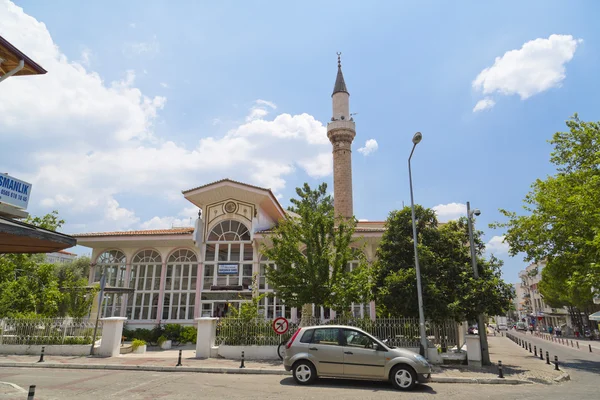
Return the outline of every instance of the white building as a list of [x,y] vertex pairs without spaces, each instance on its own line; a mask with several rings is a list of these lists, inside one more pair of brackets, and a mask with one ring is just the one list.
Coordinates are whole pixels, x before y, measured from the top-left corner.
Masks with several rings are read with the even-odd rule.
[[519,276],[522,282],[516,286],[518,286],[517,294],[518,304],[517,310],[522,318],[526,318],[528,323],[532,323],[536,326],[543,328],[550,326],[554,327],[566,325],[569,319],[568,312],[565,308],[552,308],[547,305],[538,289],[538,285],[541,280],[542,269],[546,266],[544,261],[539,263],[533,263],[527,266],[526,269],[519,272]]
[[72,253],[62,250],[59,251],[51,253],[46,253],[46,262],[56,264],[67,263],[71,263],[76,259],[77,255],[77,254]]
[[[76,235],[78,244],[92,248],[90,283],[98,282],[104,271],[109,288],[134,289],[133,294],[111,293],[104,298],[102,316],[127,316],[130,325],[141,326],[159,323],[193,323],[194,318],[202,316],[225,316],[231,308],[260,294],[272,291],[265,279],[265,268],[271,262],[260,255],[260,247],[270,243],[271,229],[287,214],[270,189],[225,179],[183,191],[183,196],[200,210],[194,228],[89,233]],[[327,134],[333,149],[335,208],[336,214],[348,217],[353,217],[352,187],[351,144],[356,134],[355,124],[349,113],[349,96],[338,58],[338,70],[332,98],[332,117],[327,127]],[[384,229],[384,222],[359,222],[356,231],[356,246],[363,246],[367,261],[372,262]],[[287,307],[276,297],[262,299],[261,311],[268,319],[279,315],[297,319],[301,310]],[[375,304],[353,304],[351,311],[355,316],[375,318]],[[319,307],[313,314],[324,319],[335,318],[335,311]],[[257,283],[253,288],[254,276]]]

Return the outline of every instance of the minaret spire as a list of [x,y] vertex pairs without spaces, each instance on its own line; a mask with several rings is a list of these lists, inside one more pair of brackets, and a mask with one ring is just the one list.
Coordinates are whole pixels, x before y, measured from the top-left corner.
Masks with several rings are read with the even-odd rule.
[[336,79],[332,96],[336,93],[341,92],[349,93],[346,86],[341,68],[341,52],[337,52],[338,60],[338,70]]
[[332,145],[333,155],[334,189],[334,206],[336,215],[345,218],[353,218],[352,170],[351,155],[351,148],[353,140],[356,134],[355,127],[355,122],[351,119],[349,109],[349,96],[342,72],[341,67],[341,53],[337,51],[338,61],[338,68],[336,80],[332,96],[332,108],[333,114],[331,120],[327,126],[327,135]]

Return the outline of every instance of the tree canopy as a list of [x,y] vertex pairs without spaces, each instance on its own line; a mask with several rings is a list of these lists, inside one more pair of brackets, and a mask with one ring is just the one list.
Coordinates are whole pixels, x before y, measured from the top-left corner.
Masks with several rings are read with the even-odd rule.
[[536,179],[523,201],[524,214],[503,210],[499,210],[509,221],[494,223],[492,227],[506,229],[506,241],[510,246],[510,255],[525,253],[525,261],[546,262],[539,287],[546,303],[554,307],[575,307],[585,311],[592,303],[592,286],[600,293],[600,210],[600,122],[582,122],[576,113],[566,124],[569,131],[555,133],[550,141],[554,148],[550,156],[550,162],[556,166],[556,173],[543,179]]
[[[336,218],[331,196],[327,195],[327,185],[324,183],[314,190],[307,184],[295,190],[298,198],[291,199],[290,214],[275,227],[271,236],[272,246],[263,246],[262,254],[275,263],[276,267],[268,266],[266,272],[269,283],[278,297],[291,307],[301,307],[307,304],[329,307],[340,312],[347,312],[352,302],[365,303],[371,299],[373,282],[370,269],[363,252],[356,248],[360,241],[353,237],[357,221],[350,219]],[[356,259],[358,265],[351,271],[347,271],[348,263]]]
[[[424,311],[427,319],[436,320],[453,319],[457,321],[474,320],[479,313],[486,313],[490,315],[503,315],[508,311],[513,294],[512,287],[502,280],[500,269],[503,263],[493,256],[488,260],[483,258],[484,246],[480,231],[474,232],[475,243],[478,259],[479,279],[474,279],[471,261],[467,221],[465,217],[440,225],[433,210],[416,205],[415,209],[418,237],[418,246],[423,293]],[[387,316],[397,316],[418,317],[418,305],[412,229],[411,207],[406,207],[401,210],[391,212],[386,223],[387,230],[384,234],[378,250],[377,302],[380,314]]]
[[[68,315],[72,317],[83,317],[88,315],[93,297],[93,293],[86,289],[89,270],[89,258],[83,257],[70,264],[56,264],[47,263],[44,254],[2,254],[0,258],[0,318],[28,316],[60,317]],[[44,216],[28,218],[27,222],[51,230],[56,230],[65,222],[59,219],[58,212],[54,211]]]

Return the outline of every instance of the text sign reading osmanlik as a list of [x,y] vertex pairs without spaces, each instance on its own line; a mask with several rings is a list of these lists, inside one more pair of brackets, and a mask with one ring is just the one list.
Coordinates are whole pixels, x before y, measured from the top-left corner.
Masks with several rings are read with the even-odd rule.
[[22,209],[26,209],[28,204],[31,188],[31,184],[12,177],[6,174],[0,174],[0,203],[9,204]]

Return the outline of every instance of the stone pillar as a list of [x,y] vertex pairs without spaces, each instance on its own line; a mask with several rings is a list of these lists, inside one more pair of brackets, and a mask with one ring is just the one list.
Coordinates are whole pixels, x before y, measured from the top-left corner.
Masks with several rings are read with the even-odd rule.
[[99,319],[103,323],[101,343],[99,349],[94,353],[101,356],[115,357],[120,354],[120,346],[124,323],[127,319],[123,317],[109,317]]
[[480,339],[479,335],[466,335],[468,366],[482,367],[482,357],[481,350]]
[[373,321],[375,321],[376,317],[376,312],[375,301],[371,301],[369,304],[370,312],[370,319]]
[[197,318],[195,320],[197,324],[197,335],[196,354],[196,358],[209,358],[211,354],[211,348],[215,345],[216,333],[216,325],[219,318],[205,317]]
[[162,319],[163,311],[164,296],[165,292],[166,270],[167,269],[166,264],[167,264],[166,259],[163,259],[161,269],[160,284],[158,306],[156,324],[160,323]]
[[297,314],[297,309],[296,307],[292,307],[291,310],[291,321],[294,323],[296,323],[298,319]]
[[197,267],[196,286],[196,294],[194,308],[195,312],[194,313],[194,318],[197,318],[201,316],[201,298],[203,287],[203,272],[204,274],[203,262],[199,262]]

